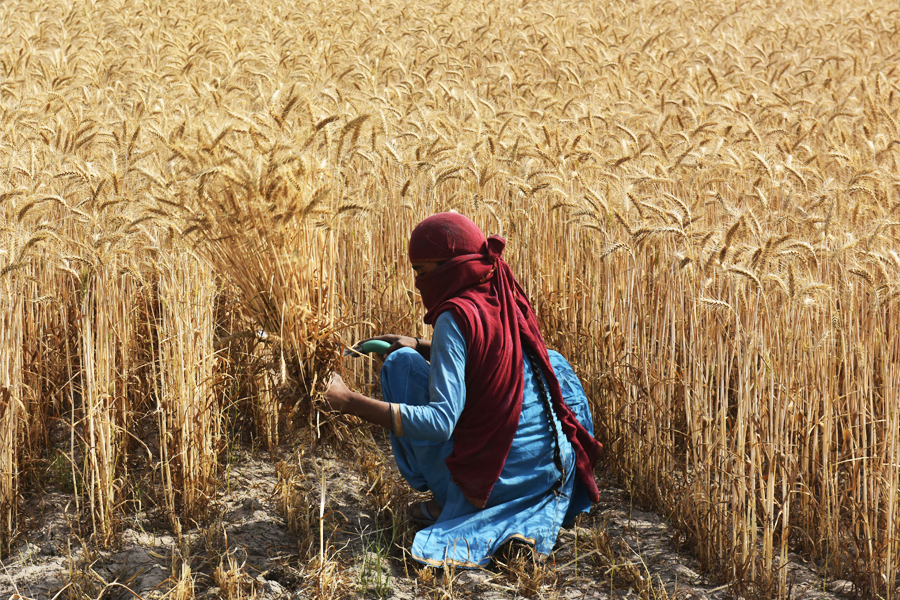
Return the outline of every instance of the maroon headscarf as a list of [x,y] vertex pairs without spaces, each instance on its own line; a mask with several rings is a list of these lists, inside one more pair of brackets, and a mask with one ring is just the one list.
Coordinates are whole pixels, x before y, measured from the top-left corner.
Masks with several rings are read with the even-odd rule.
[[479,508],[484,507],[501,473],[517,430],[523,399],[523,341],[531,348],[547,381],[552,405],[575,452],[577,474],[594,502],[599,501],[599,492],[593,476],[593,469],[602,447],[584,428],[563,400],[560,386],[550,363],[546,345],[540,332],[536,316],[524,292],[501,255],[507,241],[496,235],[487,239],[474,222],[457,213],[440,213],[425,219],[412,231],[409,247],[410,262],[442,262],[438,268],[415,278],[426,309],[425,322],[432,325],[443,311],[450,311],[467,342],[466,385],[467,399],[454,431],[455,446],[446,462],[453,478],[467,499]]

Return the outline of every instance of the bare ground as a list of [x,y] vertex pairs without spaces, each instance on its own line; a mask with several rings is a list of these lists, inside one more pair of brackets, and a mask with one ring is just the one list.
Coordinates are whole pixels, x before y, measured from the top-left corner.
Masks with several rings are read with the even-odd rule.
[[[48,600],[55,598],[151,599],[168,598],[198,598],[257,598],[261,600],[356,597],[409,599],[463,597],[495,599],[519,597],[581,599],[632,598],[734,598],[730,587],[710,581],[699,572],[698,562],[683,548],[677,547],[678,535],[659,514],[635,509],[624,491],[601,481],[601,501],[573,528],[563,530],[548,561],[537,564],[524,549],[512,549],[487,570],[443,572],[422,568],[402,554],[412,537],[402,509],[388,510],[385,499],[405,505],[415,497],[401,488],[396,472],[386,472],[386,481],[373,474],[378,464],[391,465],[381,444],[379,463],[333,458],[304,458],[309,493],[300,505],[307,523],[317,524],[323,488],[325,508],[320,531],[311,526],[292,536],[278,505],[279,490],[276,463],[266,455],[243,451],[227,469],[209,524],[183,532],[180,539],[165,519],[140,513],[127,518],[114,549],[100,551],[82,543],[73,532],[75,509],[73,496],[54,491],[29,499],[25,512],[32,526],[0,566],[0,597]],[[789,566],[792,597],[822,599],[851,597],[853,587],[847,582],[824,582],[812,567],[795,556]]]

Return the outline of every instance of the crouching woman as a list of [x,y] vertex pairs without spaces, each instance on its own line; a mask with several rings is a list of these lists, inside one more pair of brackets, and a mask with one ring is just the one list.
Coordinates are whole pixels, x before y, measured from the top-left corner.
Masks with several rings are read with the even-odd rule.
[[493,235],[489,240],[471,220],[457,213],[441,213],[427,218],[414,229],[409,244],[409,257],[426,310],[425,322],[434,326],[432,341],[390,334],[377,338],[392,343],[381,371],[383,402],[353,392],[336,376],[325,395],[333,410],[353,414],[391,430],[392,446],[399,470],[414,489],[433,492],[432,500],[413,507],[412,518],[426,527],[416,534],[411,552],[415,560],[434,566],[482,567],[506,541],[517,539],[532,545],[539,554],[549,555],[561,528],[599,499],[593,471],[602,446],[593,437],[592,419],[583,389],[567,360],[545,346],[533,309],[501,254],[506,240]]

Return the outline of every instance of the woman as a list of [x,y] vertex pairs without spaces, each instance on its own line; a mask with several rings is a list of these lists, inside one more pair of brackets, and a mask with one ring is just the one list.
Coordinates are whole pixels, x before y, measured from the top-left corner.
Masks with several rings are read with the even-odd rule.
[[433,499],[414,508],[412,518],[427,526],[415,536],[411,556],[427,565],[476,567],[488,563],[493,553],[508,540],[518,539],[533,545],[539,554],[549,555],[561,526],[570,522],[599,498],[592,471],[602,446],[593,438],[592,421],[583,389],[569,364],[557,352],[548,352],[531,305],[501,254],[506,241],[494,235],[488,240],[474,223],[458,213],[441,213],[427,218],[416,227],[410,238],[409,256],[426,310],[425,322],[434,326],[433,341],[393,335],[377,338],[393,343],[380,373],[384,402],[351,392],[337,375],[325,395],[333,409],[356,415],[391,430],[392,447],[401,473],[416,490],[433,492]]

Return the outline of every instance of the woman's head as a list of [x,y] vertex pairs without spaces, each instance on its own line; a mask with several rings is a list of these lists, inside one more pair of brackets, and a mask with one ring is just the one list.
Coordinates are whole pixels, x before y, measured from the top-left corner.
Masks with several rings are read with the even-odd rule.
[[458,213],[448,212],[433,215],[420,222],[411,234],[409,246],[409,260],[414,265],[420,265],[424,263],[441,263],[460,256],[485,254],[487,241],[483,233],[473,221]]
[[467,290],[485,283],[493,276],[494,267],[505,242],[494,235],[488,240],[474,222],[461,214],[448,212],[434,215],[423,220],[412,232],[408,251],[410,262],[416,273],[415,283],[420,292],[427,311],[426,322],[437,315],[431,312]]

